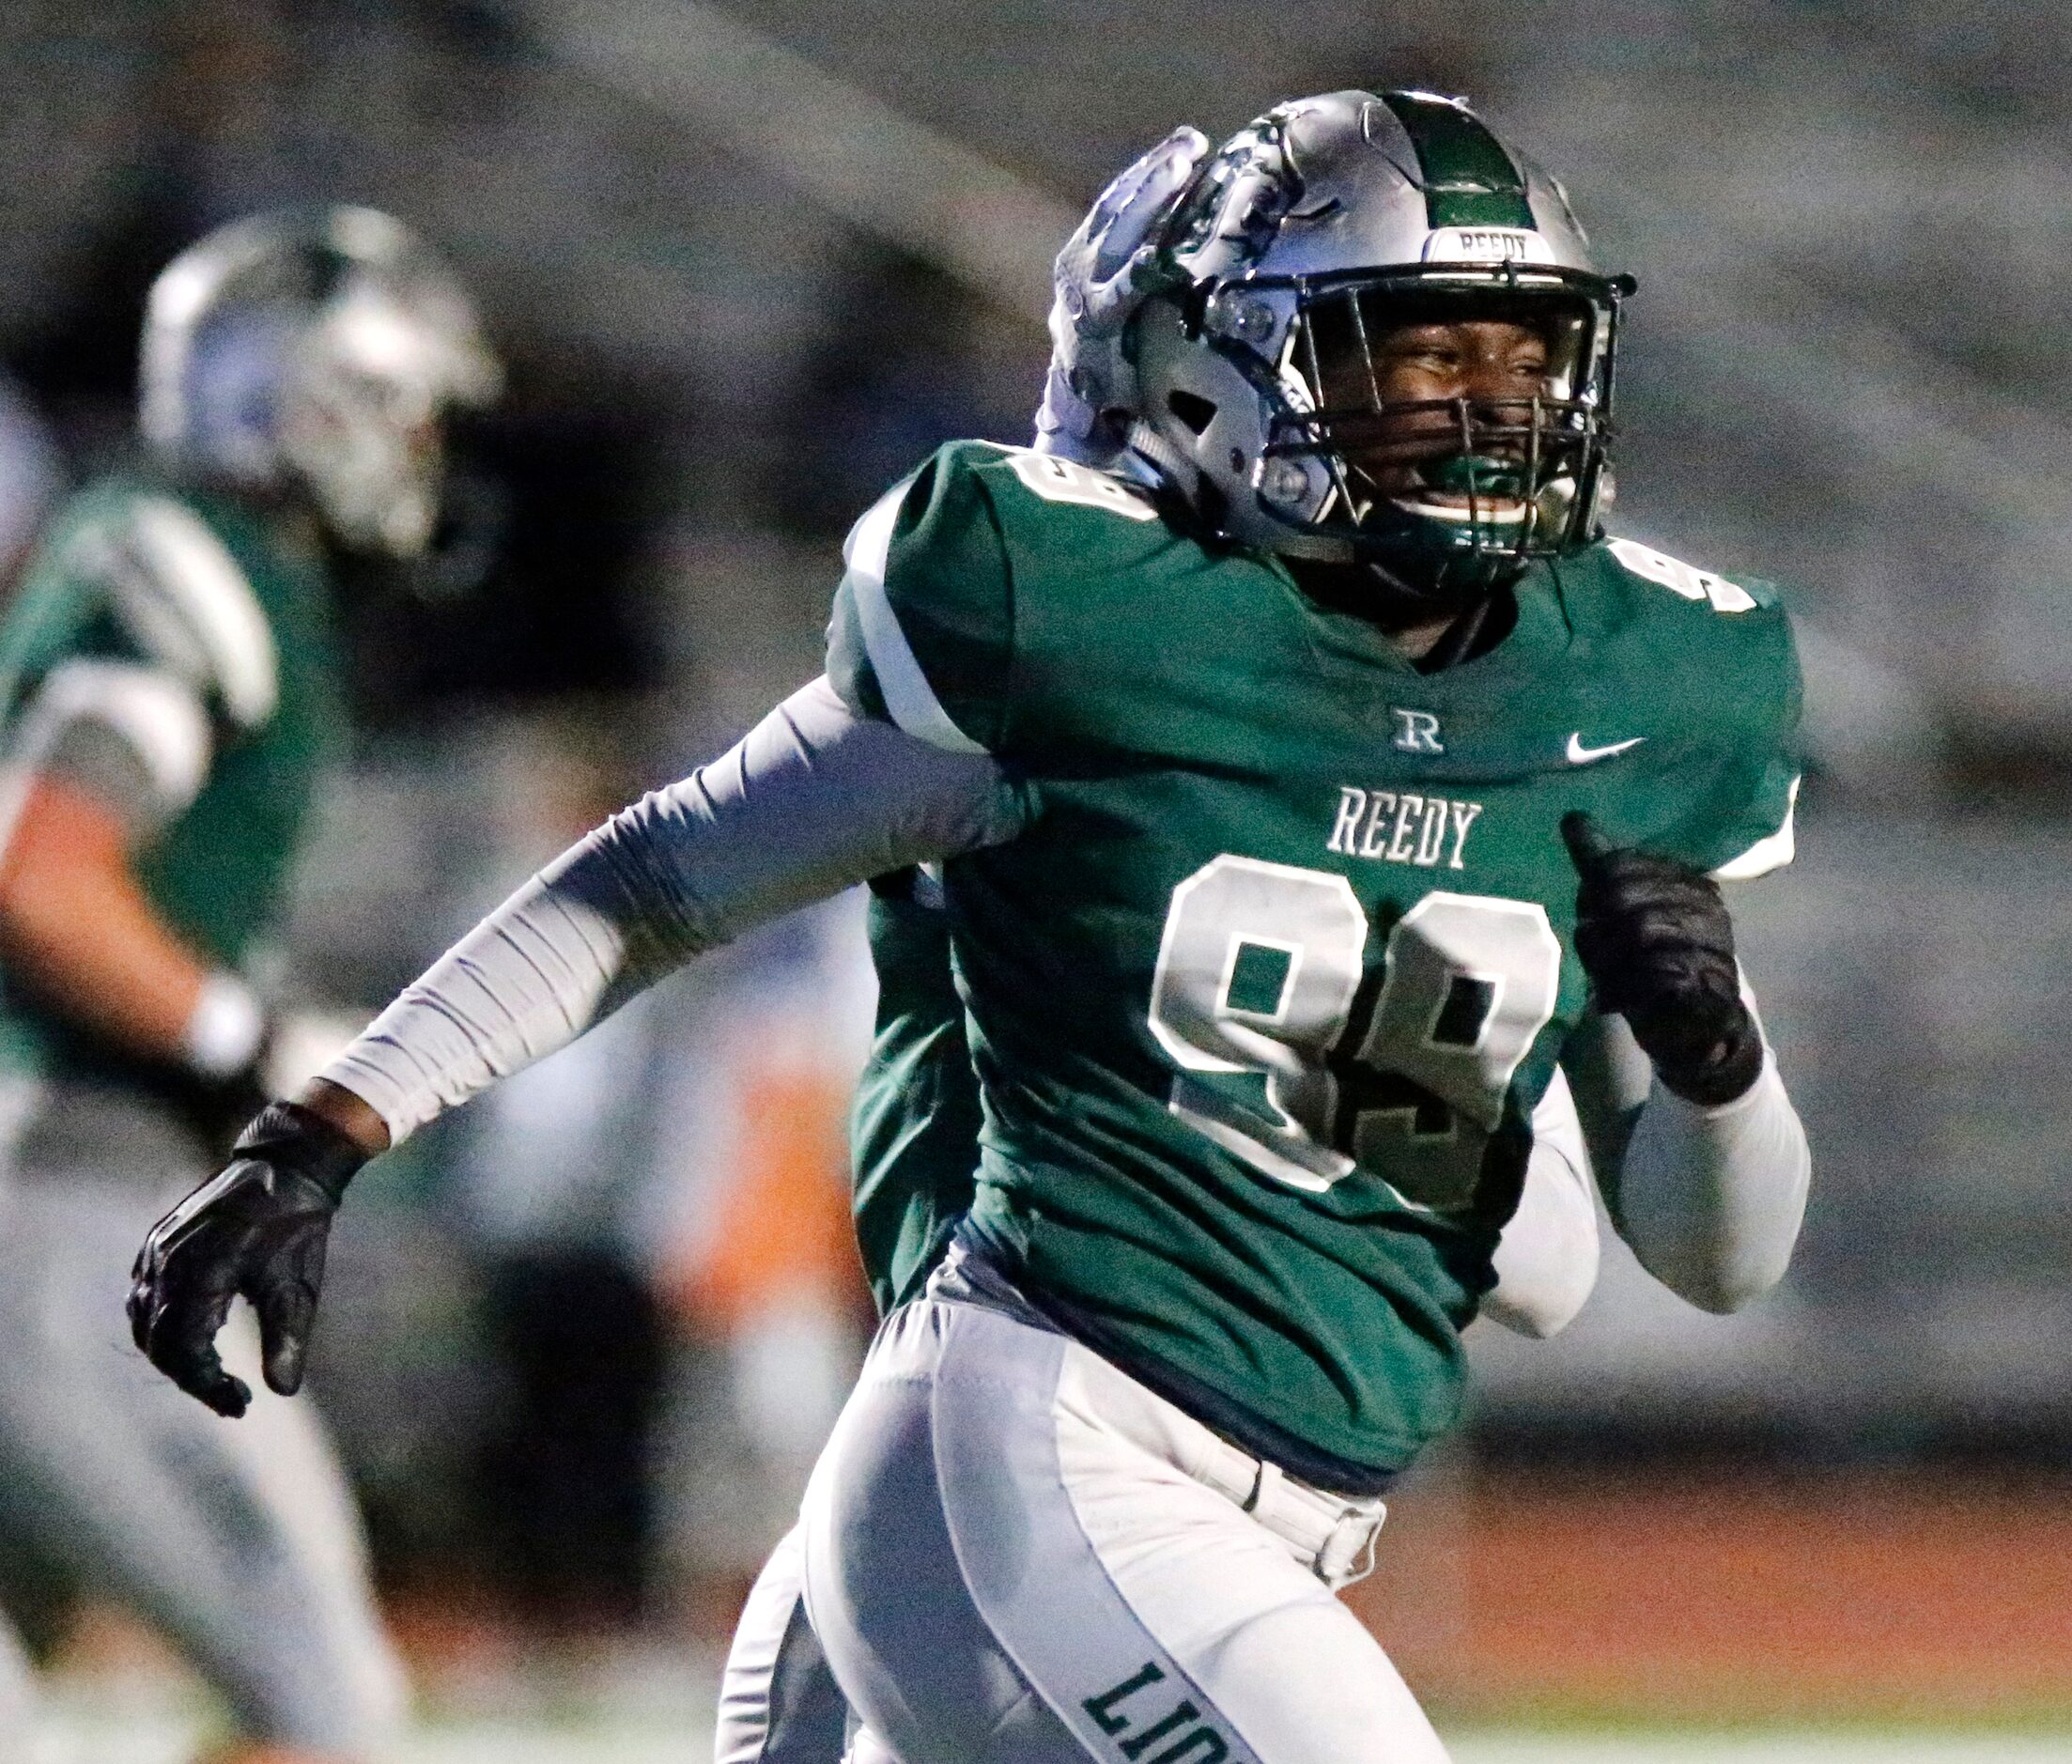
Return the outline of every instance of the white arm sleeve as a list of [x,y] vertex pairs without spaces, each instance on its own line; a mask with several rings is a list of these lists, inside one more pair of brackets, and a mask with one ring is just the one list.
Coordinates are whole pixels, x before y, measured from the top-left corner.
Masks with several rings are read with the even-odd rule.
[[1568,1079],[1558,1068],[1533,1117],[1534,1143],[1518,1209],[1503,1230],[1493,1259],[1498,1282],[1482,1302],[1481,1313],[1519,1334],[1537,1338],[1551,1338],[1574,1318],[1595,1287],[1600,1251],[1597,1213],[1582,1126]]
[[[1761,1075],[1744,1096],[1714,1108],[1693,1105],[1653,1083],[1647,1060],[1620,1018],[1595,1018],[1573,1037],[1563,1060],[1573,1078],[1579,1113],[1615,1226],[1648,1272],[1690,1303],[1721,1314],[1740,1309],[1771,1289],[1785,1274],[1803,1218],[1812,1166],[1806,1137],[1766,1039]],[[1743,998],[1755,1009],[1744,979]]]
[[215,748],[209,714],[198,694],[184,681],[164,668],[77,657],[54,667],[25,704],[6,756],[5,812],[0,814],[0,845],[13,834],[21,798],[35,777],[55,777],[86,790],[118,816],[132,840],[157,832],[192,804],[207,781]]
[[759,923],[889,870],[978,849],[1013,836],[1022,824],[1021,797],[994,761],[982,754],[947,752],[849,709],[823,677],[790,697],[732,750],[691,776],[619,813],[522,887],[400,996],[321,1075],[372,1106],[396,1143],[441,1111],[573,1040],[602,1016],[689,958]]

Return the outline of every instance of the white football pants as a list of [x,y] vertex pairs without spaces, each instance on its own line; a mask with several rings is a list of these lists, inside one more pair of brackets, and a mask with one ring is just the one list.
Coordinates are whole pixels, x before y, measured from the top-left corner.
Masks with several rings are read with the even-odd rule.
[[1263,1466],[1084,1347],[1033,1322],[934,1292],[888,1319],[808,1488],[801,1528],[811,1625],[863,1730],[852,1743],[853,1758],[923,1764],[1445,1764],[1444,1747],[1386,1656],[1332,1591],[1365,1570],[1382,1515],[1381,1503],[1329,1496]]

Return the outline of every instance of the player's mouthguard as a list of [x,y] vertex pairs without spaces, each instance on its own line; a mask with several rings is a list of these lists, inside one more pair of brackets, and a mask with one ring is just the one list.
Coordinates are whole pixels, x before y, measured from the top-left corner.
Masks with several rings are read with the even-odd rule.
[[1404,510],[1431,518],[1454,522],[1522,523],[1528,514],[1523,467],[1518,462],[1477,455],[1457,454],[1421,463],[1417,469],[1419,487],[1393,500]]

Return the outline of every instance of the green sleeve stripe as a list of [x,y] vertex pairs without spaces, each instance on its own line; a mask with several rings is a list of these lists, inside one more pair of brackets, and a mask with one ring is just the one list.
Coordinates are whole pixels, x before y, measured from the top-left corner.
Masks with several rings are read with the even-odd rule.
[[1795,854],[1795,809],[1801,777],[1794,776],[1788,789],[1784,819],[1776,831],[1759,840],[1740,855],[1710,872],[1715,880],[1733,881],[1753,879],[1790,864]]
[[982,753],[985,750],[964,734],[947,714],[915,656],[887,593],[886,575],[891,540],[907,485],[903,483],[878,501],[856,523],[843,546],[847,569],[843,583],[855,607],[864,649],[891,720],[901,730],[937,748],[953,752]]

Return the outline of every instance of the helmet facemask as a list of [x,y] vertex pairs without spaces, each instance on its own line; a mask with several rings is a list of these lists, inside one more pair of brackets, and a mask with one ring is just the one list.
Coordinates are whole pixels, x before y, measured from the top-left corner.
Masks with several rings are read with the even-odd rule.
[[[1488,590],[1529,563],[1587,543],[1593,534],[1610,430],[1606,410],[1616,306],[1553,284],[1538,287],[1427,274],[1349,281],[1299,289],[1269,374],[1257,357],[1246,375],[1266,393],[1271,411],[1255,477],[1259,506],[1289,533],[1280,548],[1298,554],[1375,565],[1405,591],[1445,599]],[[1543,351],[1542,365],[1513,395],[1411,399],[1391,395],[1392,345],[1418,327],[1501,326]]]
[[[1599,274],[1559,183],[1506,147],[1460,101],[1425,93],[1350,91],[1294,101],[1256,120],[1228,141],[1176,208],[1163,243],[1171,281],[1141,307],[1124,339],[1137,420],[1130,445],[1220,537],[1288,557],[1369,566],[1409,596],[1457,606],[1510,579],[1531,562],[1591,543],[1611,486],[1607,460],[1618,312],[1631,278]],[[1418,325],[1451,333],[1450,360],[1394,341]],[[1498,360],[1489,325],[1531,342],[1526,361]]]
[[440,512],[444,472],[443,421],[453,407],[478,404],[495,388],[493,375],[458,335],[384,290],[362,289],[345,298],[306,338],[282,413],[281,444],[284,456],[302,478],[332,533],[350,549],[398,557],[417,556],[429,544]]

